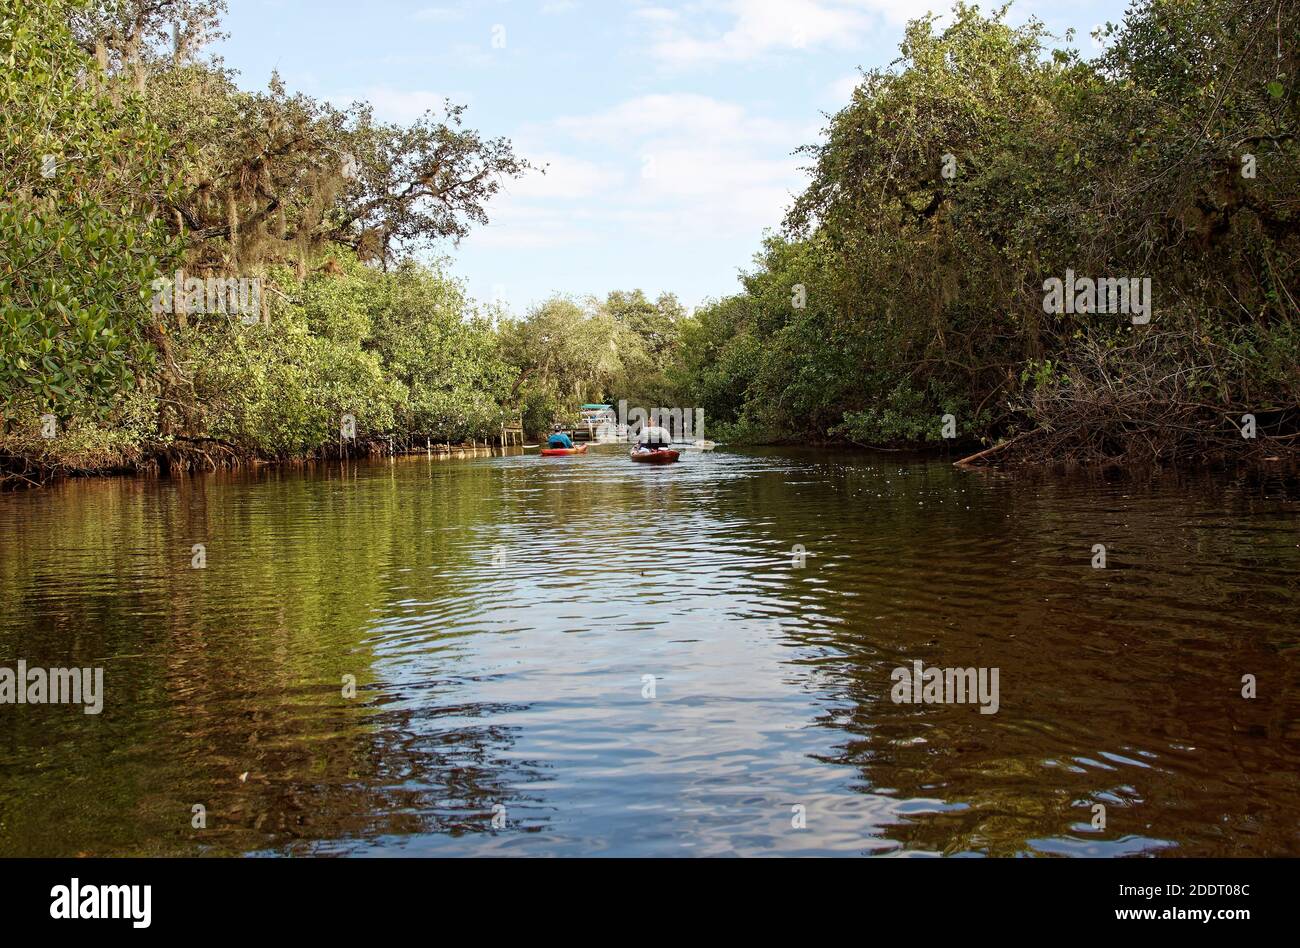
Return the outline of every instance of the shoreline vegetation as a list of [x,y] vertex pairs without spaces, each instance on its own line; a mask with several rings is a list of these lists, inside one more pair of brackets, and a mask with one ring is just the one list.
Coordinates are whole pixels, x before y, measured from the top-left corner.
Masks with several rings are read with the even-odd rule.
[[[221,35],[221,0],[0,0],[0,487],[31,487],[63,475],[181,471],[475,447],[517,418],[534,437],[587,401],[701,407],[716,441],[836,445],[942,454],[963,466],[1177,467],[1229,462],[1294,463],[1300,456],[1300,7],[1280,0],[1134,0],[1121,24],[1097,32],[1104,49],[1087,61],[1034,20],[1013,27],[1006,6],[987,13],[959,3],[946,18],[912,20],[890,68],[868,71],[818,143],[802,148],[811,178],[732,295],[688,312],[673,295],[623,291],[581,299],[559,295],[520,315],[474,301],[435,250],[487,223],[489,203],[505,181],[546,171],[465,125],[465,107],[451,104],[406,126],[379,122],[364,102],[342,109],[287,90],[276,76],[264,92],[246,92],[204,45]],[[242,290],[228,301],[210,288],[226,280]]]

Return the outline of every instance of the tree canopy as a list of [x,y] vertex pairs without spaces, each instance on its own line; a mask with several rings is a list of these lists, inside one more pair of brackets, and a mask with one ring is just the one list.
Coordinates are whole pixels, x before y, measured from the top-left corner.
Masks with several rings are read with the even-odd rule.
[[[806,148],[812,178],[736,295],[702,311],[688,328],[677,380],[737,435],[765,439],[841,438],[879,446],[939,442],[949,413],[964,440],[1014,438],[1031,459],[1159,459],[1239,445],[1243,415],[1256,417],[1267,450],[1290,449],[1300,425],[1300,336],[1297,332],[1297,270],[1300,260],[1300,163],[1296,158],[1298,8],[1278,0],[1136,0],[1121,23],[1100,31],[1108,50],[1091,62],[1070,48],[1054,48],[1042,23],[1008,24],[1005,6],[987,15],[960,3],[942,29],[931,16],[910,23],[894,65],[866,73],[847,106],[830,118],[824,141]],[[1045,313],[1045,282],[1068,273],[1095,279],[1150,280],[1155,315],[1144,325],[1110,312]]]

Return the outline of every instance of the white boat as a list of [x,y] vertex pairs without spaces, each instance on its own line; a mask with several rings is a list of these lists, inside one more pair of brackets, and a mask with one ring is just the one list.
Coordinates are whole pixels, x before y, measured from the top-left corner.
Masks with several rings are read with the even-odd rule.
[[605,422],[595,428],[593,434],[593,440],[598,443],[606,444],[611,443],[625,443],[629,441],[628,426],[609,422]]

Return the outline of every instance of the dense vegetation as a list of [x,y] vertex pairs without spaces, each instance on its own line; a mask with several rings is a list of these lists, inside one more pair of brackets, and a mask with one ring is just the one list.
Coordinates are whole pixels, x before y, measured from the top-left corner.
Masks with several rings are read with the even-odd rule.
[[[783,234],[769,239],[741,293],[704,310],[685,330],[676,381],[736,436],[778,440],[830,437],[885,447],[941,440],[944,414],[954,415],[959,438],[1015,447],[1004,455],[1043,460],[1167,459],[1253,445],[1275,454],[1295,450],[1300,424],[1300,147],[1298,143],[1300,6],[1280,0],[1136,0],[1121,26],[1102,31],[1108,49],[1091,63],[1071,51],[1049,50],[1042,25],[1008,26],[1002,9],[988,17],[960,4],[942,30],[930,18],[910,23],[895,67],[866,74],[848,106],[831,118],[824,143],[807,149],[813,181],[790,211]],[[1045,312],[1045,282],[1070,270],[1079,277],[1151,279],[1150,322],[1111,312]]]
[[[486,221],[488,204],[504,180],[537,172],[505,142],[467,129],[460,105],[404,126],[380,123],[364,103],[343,109],[288,92],[276,78],[265,92],[245,92],[205,45],[219,35],[224,0],[0,0],[0,471],[32,481],[62,471],[217,464],[232,459],[297,457],[343,450],[341,418],[356,419],[351,450],[486,438],[516,416],[535,434],[585,401],[627,398],[631,404],[703,406],[712,432],[737,440],[841,440],[887,448],[956,440],[1030,460],[1176,459],[1251,446],[1278,455],[1300,449],[1300,147],[1297,143],[1299,7],[1279,0],[1136,0],[1122,24],[1102,31],[1108,49],[1092,61],[1058,48],[1037,21],[1018,27],[960,4],[941,29],[932,17],[910,23],[896,64],[867,74],[820,143],[806,148],[812,179],[735,294],[688,317],[674,297],[617,292],[602,300],[556,297],[520,318],[476,303],[426,252]],[[1099,307],[1046,305],[1047,281],[1068,277],[1149,281],[1149,321]],[[182,291],[158,305],[159,276],[260,280],[254,309],[232,315]]]
[[[265,93],[247,93],[203,46],[220,34],[221,0],[0,0],[0,58],[4,63],[0,120],[0,234],[5,250],[0,286],[0,462],[11,475],[33,480],[59,471],[211,464],[252,457],[285,458],[325,452],[487,438],[522,412],[534,431],[611,387],[652,391],[681,313],[675,300],[617,292],[604,301],[553,300],[519,320],[475,303],[439,265],[415,263],[416,254],[487,221],[487,204],[503,180],[533,171],[505,140],[487,140],[462,125],[463,108],[453,104],[406,127],[378,123],[364,103],[345,110],[287,92],[276,78]],[[188,295],[186,280],[257,280],[252,310],[214,311],[211,291]],[[354,419],[356,442],[342,443],[344,416]],[[161,295],[178,271],[182,281]]]

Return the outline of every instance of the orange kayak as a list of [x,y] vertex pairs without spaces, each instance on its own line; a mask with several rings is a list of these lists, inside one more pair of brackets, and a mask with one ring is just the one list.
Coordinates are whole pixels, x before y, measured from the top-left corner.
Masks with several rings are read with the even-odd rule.
[[588,444],[584,444],[579,447],[569,448],[545,448],[540,451],[542,456],[563,456],[585,454],[588,448]]
[[630,456],[633,461],[648,463],[672,463],[677,461],[679,457],[679,451],[668,449],[659,449],[645,453],[632,452]]

